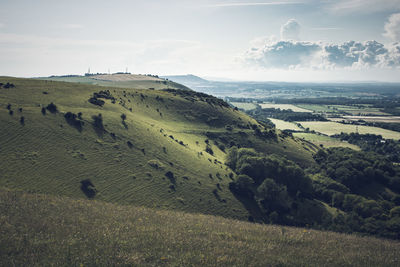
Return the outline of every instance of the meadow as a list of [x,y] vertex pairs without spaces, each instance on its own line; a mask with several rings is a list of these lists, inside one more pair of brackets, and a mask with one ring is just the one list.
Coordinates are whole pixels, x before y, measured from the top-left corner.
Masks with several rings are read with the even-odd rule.
[[263,225],[222,218],[214,216],[117,205],[95,200],[77,200],[64,197],[35,194],[0,189],[0,265],[5,266],[146,266],[398,266],[400,262],[399,254],[400,243],[396,241],[299,228],[271,225]]
[[314,133],[297,132],[292,134],[297,138],[303,139],[312,143],[318,146],[322,146],[326,148],[335,147],[347,147],[356,150],[361,150],[358,146],[350,144],[339,139],[330,137],[328,136]]
[[280,104],[266,103],[262,103],[264,104],[260,104],[261,108],[272,108],[284,110],[291,110],[294,112],[312,112],[312,110],[304,108],[298,105],[286,104]]
[[249,110],[255,109],[257,106],[257,105],[253,103],[243,102],[231,102],[231,104],[240,109]]
[[361,134],[373,134],[380,135],[386,139],[391,139],[400,140],[400,133],[393,131],[380,128],[376,127],[358,125],[344,124],[330,121],[326,122],[308,121],[306,122],[298,122],[305,128],[309,128],[312,132],[312,130],[328,135],[340,134],[341,132],[346,133],[350,133],[354,132],[355,133],[357,132]]
[[273,123],[274,123],[276,128],[280,130],[289,130],[300,131],[304,131],[294,123],[293,122],[289,122],[282,120],[271,118],[267,118]]
[[362,115],[374,115],[379,116],[386,115],[390,115],[390,114],[383,112],[378,108],[371,107],[370,105],[359,105],[355,106],[347,105],[326,105],[320,104],[322,105],[316,104],[296,104],[297,107],[319,113],[334,113],[339,114]]

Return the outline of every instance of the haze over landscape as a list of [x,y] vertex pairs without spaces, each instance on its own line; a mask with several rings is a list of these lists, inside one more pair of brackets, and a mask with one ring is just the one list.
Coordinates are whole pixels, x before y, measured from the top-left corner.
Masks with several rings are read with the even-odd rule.
[[1,74],[25,77],[71,74],[82,74],[90,67],[93,72],[115,72],[128,70],[135,73],[149,73],[163,75],[192,73],[204,77],[215,77],[239,80],[286,81],[400,81],[398,73],[400,64],[400,0],[361,0],[319,1],[313,0],[291,1],[175,1],[52,1],[48,0],[30,1],[4,1],[0,4],[0,57],[2,61],[0,68]]

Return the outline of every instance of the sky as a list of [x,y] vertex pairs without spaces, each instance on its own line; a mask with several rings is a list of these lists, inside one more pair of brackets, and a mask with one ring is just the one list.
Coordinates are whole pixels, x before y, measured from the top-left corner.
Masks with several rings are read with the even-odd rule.
[[372,81],[400,82],[400,0],[280,0],[272,1],[218,0],[149,0],[143,1],[129,0],[68,0],[0,0],[0,75],[23,77],[75,74],[83,74],[90,68],[91,72],[115,72],[127,70],[132,73],[166,75],[194,74],[203,77],[216,77],[235,80],[277,81],[297,82]]

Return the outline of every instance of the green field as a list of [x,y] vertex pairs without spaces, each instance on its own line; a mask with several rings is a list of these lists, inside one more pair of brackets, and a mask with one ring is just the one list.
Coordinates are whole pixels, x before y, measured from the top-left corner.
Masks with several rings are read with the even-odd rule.
[[343,124],[331,121],[327,122],[323,122],[309,121],[307,122],[299,122],[304,128],[308,128],[315,131],[328,135],[340,134],[341,132],[348,133],[357,132],[361,134],[373,134],[380,135],[386,139],[391,139],[400,140],[400,133],[398,132],[382,129],[377,127],[365,126],[360,126],[348,124]]
[[302,133],[293,133],[293,137],[294,136],[298,138],[303,139],[312,143],[318,146],[322,145],[322,146],[326,148],[335,147],[347,147],[356,150],[361,150],[358,146],[347,143],[338,139],[323,135],[319,134],[311,133],[300,132]]
[[378,108],[374,108],[369,105],[360,105],[356,106],[344,105],[325,105],[305,104],[297,104],[298,107],[320,113],[335,113],[340,114],[361,115],[390,115],[388,114],[383,112]]
[[285,104],[276,104],[268,103],[264,103],[259,105],[263,108],[272,108],[284,110],[291,110],[294,112],[313,112],[309,109],[303,108],[299,105]]
[[299,128],[295,123],[289,122],[282,120],[271,118],[267,118],[272,121],[271,122],[275,124],[276,128],[280,130],[290,130],[299,131],[303,131],[303,129]]
[[69,198],[30,194],[0,189],[0,234],[0,266],[7,266],[231,266],[396,266],[400,264],[398,254],[400,243],[396,241],[306,229],[249,223],[212,216],[150,209],[141,207],[121,206],[94,200],[74,200]]
[[239,102],[231,102],[231,104],[240,109],[249,110],[255,109],[257,106],[257,105],[253,103]]

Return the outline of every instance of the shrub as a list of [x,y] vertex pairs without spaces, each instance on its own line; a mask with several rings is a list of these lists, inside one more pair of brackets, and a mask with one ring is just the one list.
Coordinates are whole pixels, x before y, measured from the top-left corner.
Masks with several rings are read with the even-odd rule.
[[127,144],[129,148],[133,148],[133,143],[131,141],[127,141]]
[[78,131],[82,131],[82,126],[83,128],[84,122],[80,120],[79,120],[77,115],[71,112],[67,112],[64,116],[64,117],[66,121],[70,126],[75,127]]
[[91,97],[88,101],[92,104],[100,106],[103,106],[105,103],[103,100],[95,98],[96,97]]
[[53,103],[49,103],[51,104],[47,105],[46,109],[50,112],[52,113],[56,113],[58,110],[57,111],[57,106]]
[[170,171],[169,171],[165,173],[165,176],[169,179],[171,183],[175,185],[176,184],[176,180],[173,173]]
[[95,187],[91,181],[90,179],[86,179],[79,182],[81,183],[81,187],[80,187],[84,194],[89,198],[94,198],[97,192],[96,188]]
[[104,128],[102,114],[97,114],[99,115],[94,115],[92,116],[94,128],[95,127],[99,129],[104,130]]
[[211,155],[215,154],[214,153],[210,145],[207,145],[205,151]]

